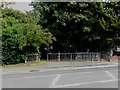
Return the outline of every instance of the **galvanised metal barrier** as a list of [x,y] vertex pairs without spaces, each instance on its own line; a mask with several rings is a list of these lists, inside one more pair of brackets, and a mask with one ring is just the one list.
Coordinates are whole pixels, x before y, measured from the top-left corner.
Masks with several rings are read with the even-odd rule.
[[91,65],[89,66],[99,65],[101,62],[102,64],[101,60],[100,56],[101,56],[99,52],[81,52],[77,53],[48,53],[47,55],[48,67],[54,68],[52,67],[56,68],[54,67],[75,67],[84,66],[88,66]]
[[40,61],[40,55],[38,54],[31,54],[27,55],[27,56],[25,60],[25,63],[33,61]]
[[81,52],[79,53],[48,53],[47,56],[47,61],[94,61],[92,60],[100,61],[100,53],[98,52]]

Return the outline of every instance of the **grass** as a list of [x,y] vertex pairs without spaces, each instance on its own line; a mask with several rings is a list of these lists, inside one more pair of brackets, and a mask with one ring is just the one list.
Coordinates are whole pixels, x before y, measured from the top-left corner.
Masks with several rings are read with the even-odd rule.
[[[27,62],[26,64],[24,63],[15,64],[9,65],[2,65],[4,66],[0,65],[0,67],[9,67],[7,68],[12,67],[16,67],[29,66],[34,66],[43,65],[47,64],[47,60],[40,60],[42,61],[37,61]],[[89,63],[90,62],[91,64],[91,60],[72,60],[71,62],[73,63],[76,62],[84,62]],[[61,61],[57,63],[62,63],[66,62],[66,61]],[[69,62],[71,61],[67,61],[68,62]],[[94,62],[96,62],[95,60]],[[51,62],[52,62],[52,61],[51,60]],[[103,62],[103,61],[102,60],[102,62]],[[104,61],[104,63],[105,63],[105,62]]]
[[26,64],[24,63],[15,64],[9,65],[4,65],[1,67],[14,67],[27,66],[32,66],[43,65],[47,64],[47,61],[46,60],[43,60],[39,61],[35,61],[27,62]]

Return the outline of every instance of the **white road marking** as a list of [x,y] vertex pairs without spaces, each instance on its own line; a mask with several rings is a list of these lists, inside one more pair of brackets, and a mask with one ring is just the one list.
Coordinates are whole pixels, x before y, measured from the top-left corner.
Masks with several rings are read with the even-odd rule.
[[110,67],[114,66],[112,67],[117,66],[118,66],[118,63],[116,63],[112,65],[106,65],[98,66],[94,66],[82,67],[76,67],[73,69],[86,69],[95,68],[99,68]]
[[114,80],[117,80],[117,78],[108,71],[104,71]]
[[62,75],[69,75],[78,74],[82,74],[91,73],[93,72],[78,72],[76,73],[75,72],[71,73],[61,74]]
[[[27,76],[21,77],[15,78],[17,77],[11,78],[4,78],[7,79],[22,79],[22,78],[26,79],[39,78],[44,77],[42,78],[47,77],[52,77],[57,75],[59,74],[54,74],[50,75],[45,75],[33,76]],[[81,72],[77,73],[73,72],[74,73],[70,73],[60,74],[63,75],[67,75],[80,74],[91,73],[93,72]]]
[[39,78],[52,77],[57,75],[41,75],[39,76],[27,76],[19,77],[7,78],[3,78],[6,79],[30,79],[35,78]]
[[54,79],[51,84],[50,87],[55,86],[55,85],[58,81],[62,75],[60,74],[58,74]]
[[58,85],[51,87],[54,88],[60,88],[64,87],[77,86],[87,84],[102,83],[108,82],[119,81],[117,80],[105,80],[103,81],[96,81],[90,82],[78,83],[74,84],[62,85]]
[[[58,75],[58,74],[53,74],[54,75],[26,76],[22,78],[38,78],[38,77],[49,77],[49,76],[51,77],[51,76],[55,76]],[[80,71],[79,73],[67,73],[67,74],[61,74],[61,75],[85,74],[85,73],[92,73],[92,72],[83,72],[81,73]],[[59,74],[60,75],[60,74]]]
[[[54,74],[52,75],[46,75],[34,76],[30,76],[20,77],[23,78],[28,79],[33,78],[46,77],[51,77],[59,74]],[[79,74],[91,73],[93,72],[85,72],[73,73],[75,72],[72,73],[60,74],[59,75],[68,75]]]
[[43,77],[41,78],[45,77],[49,77],[55,76],[57,75],[41,75],[39,76],[26,76],[22,78],[26,79],[37,78]]

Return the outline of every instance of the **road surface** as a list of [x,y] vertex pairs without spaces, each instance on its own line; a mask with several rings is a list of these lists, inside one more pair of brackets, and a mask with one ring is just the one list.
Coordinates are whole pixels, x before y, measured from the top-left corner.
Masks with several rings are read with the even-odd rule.
[[118,74],[119,68],[116,66],[112,67],[104,67],[100,68],[86,69],[68,70],[54,71],[38,72],[24,73],[3,74],[2,79],[2,88],[118,88]]

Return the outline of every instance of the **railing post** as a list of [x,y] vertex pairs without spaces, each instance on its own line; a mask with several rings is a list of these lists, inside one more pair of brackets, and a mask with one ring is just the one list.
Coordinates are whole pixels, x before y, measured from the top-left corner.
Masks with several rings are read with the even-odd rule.
[[93,53],[91,53],[92,61],[92,66],[94,66],[94,57]]
[[[39,55],[41,54],[37,53],[39,54],[35,54],[36,58],[36,62],[39,61],[40,61],[40,56]],[[33,54],[33,56],[34,56],[34,55]]]
[[71,54],[70,59],[72,62],[72,53],[71,52],[70,56]]
[[58,52],[58,61],[60,61],[60,52]]
[[110,52],[110,56],[109,54],[111,64],[112,62],[113,50],[111,48]]
[[39,53],[38,55],[40,56],[38,57],[40,62],[41,60],[41,54]]
[[47,53],[47,63],[48,61],[48,54],[50,53]]
[[27,62],[27,54],[25,57],[25,65]]
[[76,61],[78,56],[77,55],[77,51],[75,55],[75,59]]

